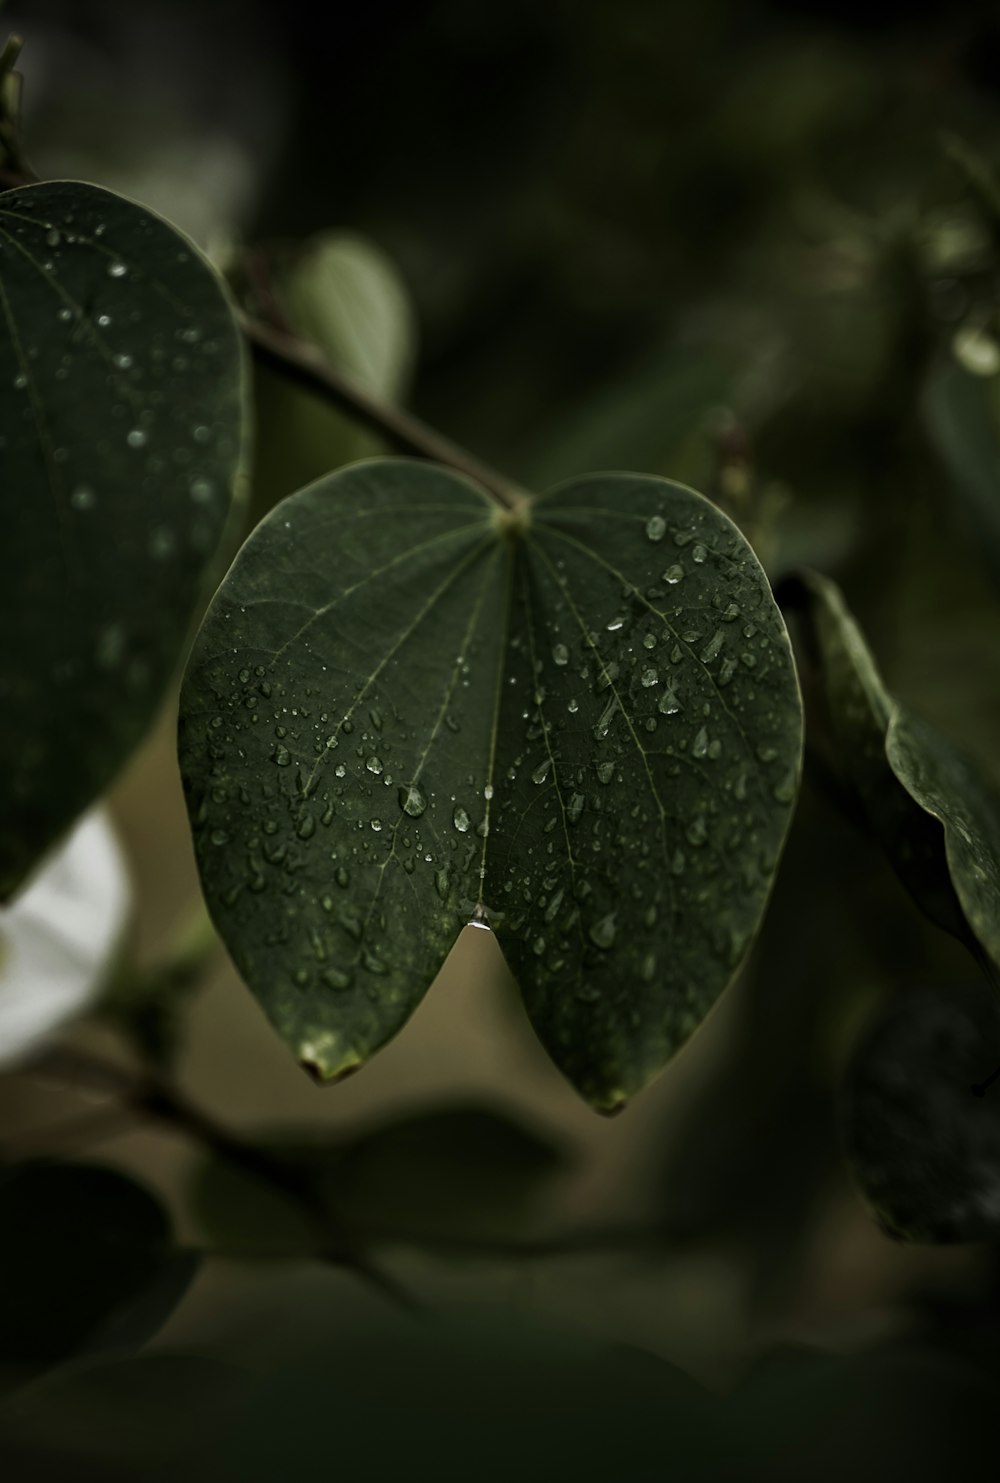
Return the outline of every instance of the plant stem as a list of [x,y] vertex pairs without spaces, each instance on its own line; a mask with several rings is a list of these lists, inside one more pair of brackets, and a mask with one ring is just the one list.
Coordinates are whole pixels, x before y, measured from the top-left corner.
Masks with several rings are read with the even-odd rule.
[[351,1269],[400,1306],[412,1310],[418,1305],[408,1292],[357,1248],[335,1224],[331,1212],[309,1178],[286,1161],[240,1138],[177,1090],[153,1075],[135,1076],[111,1062],[74,1048],[56,1048],[47,1052],[30,1067],[34,1075],[111,1095],[132,1114],[165,1124],[255,1178],[267,1182],[300,1205],[318,1235],[318,1259]]
[[448,466],[477,483],[507,510],[515,510],[527,500],[525,492],[468,452],[404,410],[385,404],[345,377],[313,345],[288,332],[242,312],[238,322],[258,362],[324,398],[360,423],[383,436],[396,450]]

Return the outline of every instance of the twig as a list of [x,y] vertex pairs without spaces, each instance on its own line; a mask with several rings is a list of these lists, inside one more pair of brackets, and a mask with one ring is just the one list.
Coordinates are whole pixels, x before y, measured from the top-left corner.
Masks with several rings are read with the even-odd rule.
[[342,375],[315,346],[294,335],[243,312],[238,312],[239,323],[257,362],[326,399],[360,423],[383,436],[398,451],[446,465],[481,485],[507,510],[520,508],[528,496],[518,487],[471,454],[407,412],[382,402]]
[[165,1124],[248,1173],[272,1185],[296,1201],[308,1217],[319,1239],[318,1258],[354,1271],[402,1307],[412,1310],[418,1306],[414,1298],[384,1271],[359,1252],[343,1231],[336,1228],[330,1211],[308,1176],[281,1158],[242,1140],[171,1086],[152,1076],[136,1077],[111,1062],[75,1049],[56,1048],[47,1052],[29,1068],[34,1075],[112,1095],[132,1113]]

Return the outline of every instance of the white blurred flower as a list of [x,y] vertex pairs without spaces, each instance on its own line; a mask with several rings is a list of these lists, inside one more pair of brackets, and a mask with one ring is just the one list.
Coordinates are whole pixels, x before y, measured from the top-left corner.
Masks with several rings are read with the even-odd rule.
[[43,1040],[87,1008],[102,988],[122,941],[130,909],[131,891],[125,862],[105,810],[98,808],[83,817],[66,840],[11,903],[0,908],[0,1067],[31,1053]]

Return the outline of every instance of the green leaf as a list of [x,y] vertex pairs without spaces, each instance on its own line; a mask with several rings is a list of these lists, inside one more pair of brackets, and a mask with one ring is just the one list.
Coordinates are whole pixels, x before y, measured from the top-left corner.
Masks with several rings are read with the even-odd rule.
[[[416,1108],[391,1115],[349,1136],[318,1141],[315,1134],[260,1136],[256,1142],[304,1175],[326,1205],[336,1226],[367,1242],[376,1237],[447,1244],[450,1240],[499,1238],[522,1231],[567,1163],[564,1150],[543,1130],[492,1107],[459,1103]],[[316,1251],[317,1235],[295,1199],[221,1157],[206,1156],[193,1171],[193,1199],[201,1222],[214,1245],[228,1254],[299,1254]]]
[[[330,364],[352,381],[385,401],[394,402],[406,393],[416,349],[416,316],[406,286],[391,259],[373,243],[353,233],[329,232],[310,239],[292,255],[278,259],[273,269],[273,294],[278,309],[291,330],[320,349]],[[279,499],[338,466],[383,451],[378,438],[315,394],[307,392],[284,377],[258,366],[254,373],[257,443],[254,477],[254,505],[263,514]]]
[[1000,797],[974,763],[938,731],[895,701],[886,689],[866,642],[834,582],[810,572],[800,580],[808,601],[809,636],[813,649],[817,694],[834,747],[832,764],[858,801],[862,816],[915,901],[937,924],[963,940],[977,956],[1000,968]]
[[30,1162],[0,1172],[0,1366],[47,1366],[86,1349],[131,1347],[156,1332],[185,1291],[195,1268],[191,1260],[173,1248],[169,1218],[156,1198],[125,1175],[97,1166],[52,1162]]
[[140,207],[93,186],[64,182],[26,187],[0,195],[0,544],[4,557],[4,647],[0,667],[0,706],[18,722],[0,727],[4,828],[0,844],[0,899],[10,894],[79,813],[106,787],[143,734],[177,663],[227,520],[242,449],[244,365],[240,338],[220,281],[188,241]]
[[965,533],[995,581],[1000,582],[1000,383],[996,375],[976,374],[950,357],[941,359],[929,374],[924,395],[924,411],[931,439],[950,479],[958,502],[958,514]]
[[600,474],[556,488],[512,515],[455,473],[407,460],[370,460],[327,478],[287,500],[252,534],[215,599],[197,638],[182,692],[180,753],[206,901],[238,968],[300,1061],[322,1081],[353,1071],[405,1024],[467,921],[494,928],[541,1040],[570,1081],[601,1111],[618,1110],[686,1040],[734,973],[760,921],[796,794],[800,756],[800,702],[785,627],[755,556],[731,522],[694,491],[650,476]]
[[1000,1097],[997,1088],[975,1095],[1000,1061],[1000,1011],[985,985],[959,992],[952,986],[946,990],[923,990],[898,996],[864,1037],[853,1058],[846,1083],[843,1116],[845,1143],[858,1182],[886,1230],[901,1239],[938,1243],[995,1240],[1000,1232]]

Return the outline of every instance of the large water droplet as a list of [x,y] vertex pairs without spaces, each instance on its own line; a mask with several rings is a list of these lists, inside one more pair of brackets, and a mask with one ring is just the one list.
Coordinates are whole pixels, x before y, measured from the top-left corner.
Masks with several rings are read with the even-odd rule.
[[531,775],[532,781],[536,784],[540,784],[544,783],[551,769],[551,760],[547,758],[535,768]]
[[470,824],[470,819],[468,813],[460,806],[456,806],[453,813],[453,824],[455,829],[461,833],[465,833],[469,830]]
[[413,784],[400,787],[398,794],[399,804],[404,813],[412,817],[419,817],[425,812],[427,805],[427,800],[420,788]]
[[368,757],[365,764],[367,770],[374,775],[380,775],[383,770],[383,763],[378,757],[373,755]]
[[616,926],[615,913],[611,911],[589,927],[588,935],[593,943],[603,950],[608,950],[613,946],[616,935]]
[[654,515],[647,522],[645,529],[647,538],[652,542],[658,542],[662,540],[666,531],[666,521],[661,515]]

